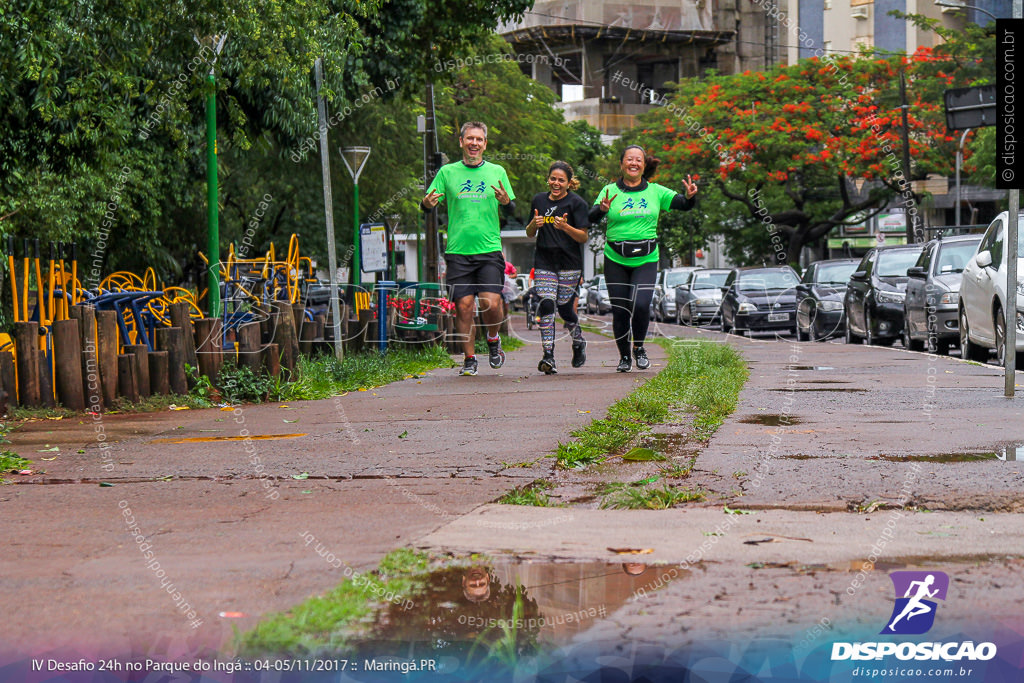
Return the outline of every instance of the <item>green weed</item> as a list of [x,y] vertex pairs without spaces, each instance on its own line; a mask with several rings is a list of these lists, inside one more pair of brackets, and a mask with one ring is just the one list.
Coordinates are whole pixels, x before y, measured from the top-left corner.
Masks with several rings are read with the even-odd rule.
[[706,492],[701,489],[678,489],[665,484],[661,487],[635,487],[629,486],[608,492],[602,501],[601,508],[622,509],[668,509],[680,503],[705,500]]
[[539,480],[530,484],[520,487],[516,487],[499,498],[496,502],[503,504],[546,507],[552,506],[549,497],[540,492],[554,488],[554,484],[545,480]]

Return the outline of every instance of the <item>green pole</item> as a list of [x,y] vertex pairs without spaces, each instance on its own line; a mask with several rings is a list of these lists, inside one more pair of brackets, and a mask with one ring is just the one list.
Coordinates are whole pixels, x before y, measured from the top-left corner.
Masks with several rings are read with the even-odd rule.
[[216,100],[215,77],[211,69],[208,79],[209,86],[206,105],[207,127],[207,172],[208,194],[208,246],[207,250],[209,262],[207,277],[208,294],[207,304],[209,317],[216,318],[220,316],[219,267],[218,187],[217,169]]
[[354,225],[353,232],[354,236],[353,265],[353,284],[357,285],[361,285],[362,277],[360,266],[360,238],[359,227],[360,223],[359,208],[359,191],[358,182],[354,180]]

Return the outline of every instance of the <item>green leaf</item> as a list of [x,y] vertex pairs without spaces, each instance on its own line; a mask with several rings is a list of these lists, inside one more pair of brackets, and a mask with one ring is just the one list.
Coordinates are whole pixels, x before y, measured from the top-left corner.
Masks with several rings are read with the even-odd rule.
[[643,447],[635,447],[621,457],[626,461],[662,461],[667,460],[667,457],[649,448]]

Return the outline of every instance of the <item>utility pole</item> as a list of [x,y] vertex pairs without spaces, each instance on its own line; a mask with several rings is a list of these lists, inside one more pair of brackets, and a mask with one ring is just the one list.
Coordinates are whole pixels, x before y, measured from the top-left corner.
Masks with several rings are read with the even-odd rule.
[[[207,78],[206,117],[208,225],[207,303],[207,310],[209,317],[218,318],[221,311],[220,282],[218,192],[217,142],[215,65],[227,37],[226,33],[221,36],[212,36],[210,40],[214,55]],[[202,47],[201,41],[195,36],[195,42]]]
[[[424,193],[429,186],[439,169],[434,100],[434,90],[432,81],[428,81],[426,87],[426,107],[424,145]],[[426,212],[425,221],[425,237],[426,243],[424,272],[420,274],[420,280],[427,282],[438,282],[439,253],[438,230],[438,209],[436,207]]]
[[[913,190],[911,185],[908,125],[908,112],[909,106],[907,102],[906,92],[905,69],[901,67],[900,78],[900,88],[902,127],[901,137],[902,141],[902,169],[906,191],[910,192],[913,199]],[[916,210],[912,215],[910,208],[916,208],[915,203],[904,208],[906,224],[906,240],[908,245],[918,242],[917,235],[917,222],[918,216]]]
[[320,140],[320,149],[322,170],[329,272],[329,285],[332,329],[335,356],[339,361],[343,360],[343,341],[341,337],[341,326],[337,276],[337,260],[333,216],[333,200],[330,173],[326,105],[322,93],[322,61],[318,57],[314,63],[317,94],[318,124],[321,133]]

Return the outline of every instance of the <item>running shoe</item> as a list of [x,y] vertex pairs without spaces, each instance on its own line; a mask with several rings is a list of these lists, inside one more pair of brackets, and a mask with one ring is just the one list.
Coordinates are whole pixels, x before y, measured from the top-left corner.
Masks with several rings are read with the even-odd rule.
[[474,376],[478,374],[478,360],[474,357],[466,357],[462,368],[459,373],[461,376]]
[[538,366],[539,371],[549,375],[557,374],[556,364],[554,355],[552,351],[545,351],[544,355]]
[[630,372],[632,366],[632,362],[629,356],[622,356],[619,363],[617,367],[617,372]]
[[489,363],[491,368],[496,369],[501,368],[505,361],[505,354],[501,348],[500,338],[499,340],[487,342],[489,353]]
[[586,348],[587,344],[585,340],[581,339],[573,340],[572,347],[572,357],[571,364],[573,368],[580,368],[586,363]]
[[636,361],[636,367],[641,370],[644,370],[650,368],[650,361],[643,346],[638,346],[633,348],[634,357]]

